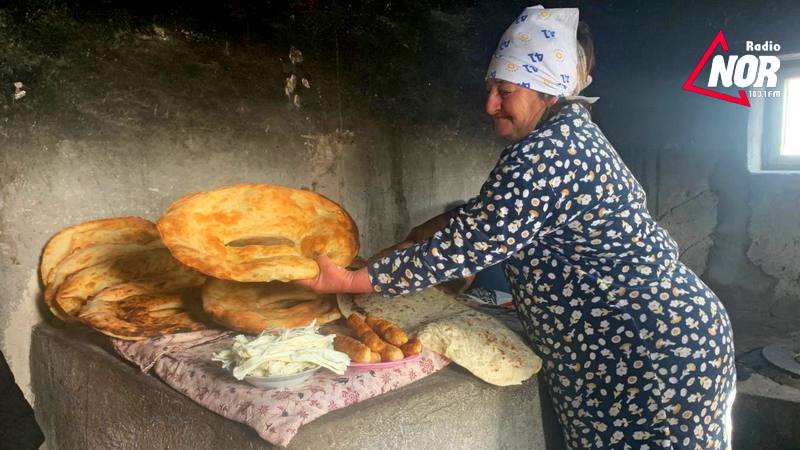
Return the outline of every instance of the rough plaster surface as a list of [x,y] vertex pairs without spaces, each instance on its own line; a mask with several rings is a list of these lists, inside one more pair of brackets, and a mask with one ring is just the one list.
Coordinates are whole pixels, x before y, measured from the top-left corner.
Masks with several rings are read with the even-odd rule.
[[701,274],[705,271],[706,267],[708,252],[713,242],[712,234],[716,223],[716,212],[717,204],[716,199],[710,190],[703,190],[697,193],[686,194],[686,198],[680,200],[660,216],[659,223],[667,229],[678,244],[680,249],[680,259],[696,273]]
[[[462,130],[450,128],[419,127],[415,133],[405,135],[401,142],[400,149],[403,155],[402,166],[402,191],[408,206],[409,228],[418,225],[435,216],[444,212],[445,206],[456,201],[464,201],[476,195],[489,174],[506,143],[493,138],[489,129],[481,136],[476,137]],[[486,123],[490,122],[487,116]]]
[[20,300],[10,312],[8,325],[3,331],[3,340],[6,344],[3,349],[3,353],[10,367],[15,367],[14,375],[16,383],[20,386],[28,401],[33,404],[35,399],[30,388],[31,376],[29,366],[29,351],[31,339],[30,324],[38,322],[40,315],[38,300],[40,295],[38,277],[38,272],[34,269],[29,271],[28,282],[21,296]]
[[[90,333],[40,326],[33,332],[34,351],[41,355],[33,365],[37,417],[45,433],[50,449],[77,450],[190,448],[195,449],[266,449],[277,448],[264,442],[249,428],[227,420],[199,406],[154,378],[144,375],[101,348],[102,341],[92,340]],[[289,449],[432,449],[441,448],[464,449],[545,449],[545,437],[536,378],[520,386],[501,388],[489,385],[457,367],[451,367],[394,392],[328,414],[304,426],[290,444]]]
[[752,216],[748,231],[751,238],[751,244],[746,255],[768,275],[774,278],[776,282],[769,305],[769,315],[796,322],[800,317],[797,305],[800,292],[800,219],[798,213],[800,209],[800,174],[794,175],[772,175],[754,177],[752,184],[752,196],[750,202]]

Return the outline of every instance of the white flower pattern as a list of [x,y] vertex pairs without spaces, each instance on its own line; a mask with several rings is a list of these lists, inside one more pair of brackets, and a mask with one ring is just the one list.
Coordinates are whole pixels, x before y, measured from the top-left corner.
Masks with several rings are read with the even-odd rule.
[[[583,107],[576,104],[566,107],[519,142],[506,147],[478,195],[453,213],[449,225],[426,242],[395,252],[396,265],[387,257],[368,267],[375,290],[388,295],[403,294],[466,275],[503,261],[519,317],[535,350],[544,360],[543,369],[568,448],[730,449],[730,418],[736,379],[730,319],[718,298],[694,273],[678,260],[678,247],[669,234],[653,220],[646,207],[645,192]],[[421,275],[424,282],[411,283],[406,271]]]

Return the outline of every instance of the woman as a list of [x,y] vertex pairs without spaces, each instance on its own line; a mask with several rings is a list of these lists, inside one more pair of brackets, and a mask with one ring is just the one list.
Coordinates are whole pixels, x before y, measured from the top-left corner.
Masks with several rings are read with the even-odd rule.
[[320,275],[301,282],[315,290],[329,292],[379,292],[389,295],[403,294],[469,275],[504,260],[516,308],[535,350],[544,360],[544,374],[569,448],[730,448],[730,413],[735,391],[734,355],[730,321],[718,297],[689,269],[678,260],[678,247],[668,233],[653,220],[646,208],[645,192],[591,118],[582,98],[568,97],[590,81],[591,44],[577,39],[578,9],[546,9],[534,7],[525,9],[504,34],[488,70],[486,112],[493,118],[496,133],[514,142],[504,150],[477,197],[446,216],[432,220],[442,226],[433,235],[414,245],[406,244],[357,271],[346,271],[320,257]]

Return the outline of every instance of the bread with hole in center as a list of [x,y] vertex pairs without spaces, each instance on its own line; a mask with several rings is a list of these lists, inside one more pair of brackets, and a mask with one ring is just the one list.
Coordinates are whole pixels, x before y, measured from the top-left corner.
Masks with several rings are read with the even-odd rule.
[[163,242],[177,260],[201,272],[222,279],[249,282],[286,281],[311,278],[317,275],[319,270],[314,258],[316,254],[325,254],[340,266],[347,266],[358,253],[358,231],[352,219],[341,206],[317,193],[280,186],[261,184],[238,184],[206,192],[191,194],[174,202],[156,224]]

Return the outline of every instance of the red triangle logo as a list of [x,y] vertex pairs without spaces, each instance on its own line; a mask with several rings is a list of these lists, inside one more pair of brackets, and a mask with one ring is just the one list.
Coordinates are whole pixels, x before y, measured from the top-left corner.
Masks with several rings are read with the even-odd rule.
[[696,79],[711,56],[717,46],[721,46],[724,52],[728,52],[729,48],[722,30],[721,29],[711,43],[683,86],[684,90],[742,105],[750,108],[750,103],[744,90],[739,90],[739,97],[726,94],[695,86],[693,84]]

